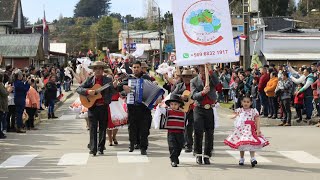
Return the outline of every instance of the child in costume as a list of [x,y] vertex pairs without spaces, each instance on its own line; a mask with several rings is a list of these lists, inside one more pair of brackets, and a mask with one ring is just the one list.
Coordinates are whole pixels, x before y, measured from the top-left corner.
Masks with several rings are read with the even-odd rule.
[[180,110],[180,107],[182,107],[184,103],[181,101],[179,96],[175,95],[171,95],[169,99],[165,101],[165,103],[168,107],[167,108],[161,107],[160,108],[161,113],[162,115],[162,119],[160,123],[160,128],[164,129],[168,129],[168,132],[167,137],[170,155],[171,165],[173,167],[177,167],[177,164],[179,164],[179,157],[181,152],[184,145],[184,133],[186,118],[186,113]]
[[255,108],[251,108],[252,102],[250,95],[246,95],[241,101],[242,107],[235,110],[236,115],[235,117],[235,128],[233,132],[224,140],[224,143],[232,148],[240,151],[240,156],[239,165],[244,165],[245,160],[244,155],[245,151],[250,151],[251,161],[251,166],[253,167],[257,164],[257,160],[255,158],[255,151],[256,151],[270,144],[267,139],[265,139],[261,133],[260,128],[259,112]]

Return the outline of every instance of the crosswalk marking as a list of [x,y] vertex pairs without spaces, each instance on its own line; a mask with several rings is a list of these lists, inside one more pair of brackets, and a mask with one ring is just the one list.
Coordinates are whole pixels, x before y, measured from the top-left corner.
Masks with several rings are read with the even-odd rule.
[[[255,158],[256,158],[258,162],[269,163],[271,163],[271,161],[261,156],[256,153],[255,154]],[[234,158],[239,159],[240,159],[240,155],[239,151],[226,151],[226,152],[234,157]],[[248,161],[250,161],[251,158],[249,152],[245,152],[245,154],[244,158]]]
[[194,158],[193,153],[189,153],[181,152],[181,154],[179,158],[179,161],[183,163],[186,163],[195,162],[195,156]]
[[64,166],[81,165],[86,165],[89,157],[89,154],[87,153],[67,153],[69,154],[64,154],[59,161],[57,165],[60,166]]
[[61,115],[63,116],[59,117],[59,120],[66,120],[67,121],[72,120],[76,120],[76,115]]
[[311,164],[315,164],[319,163],[320,165],[320,159],[310,154],[303,151],[278,151],[280,154],[286,157],[294,160],[300,163]]
[[148,157],[140,154],[140,152],[117,152],[117,158],[119,163],[148,163],[149,161]]
[[4,162],[0,165],[0,168],[20,168],[25,166],[33,159],[39,155],[32,154],[34,155],[16,155],[12,156],[9,158]]

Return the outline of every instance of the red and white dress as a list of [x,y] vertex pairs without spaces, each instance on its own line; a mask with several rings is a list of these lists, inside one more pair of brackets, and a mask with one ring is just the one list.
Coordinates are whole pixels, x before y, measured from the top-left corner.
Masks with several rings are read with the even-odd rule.
[[77,113],[79,113],[78,116],[79,114],[79,118],[87,118],[88,116],[87,111],[88,113],[88,109],[81,104],[80,97],[78,97],[69,107],[71,110]]
[[123,105],[124,103],[120,96],[120,93],[117,93],[112,96],[112,101],[109,106],[108,110],[109,112],[108,125],[108,129],[111,130],[118,127],[124,126],[128,124],[128,116],[126,111],[125,110]]
[[252,108],[247,109],[239,108],[235,111],[238,115],[235,122],[235,128],[233,132],[224,140],[224,143],[234,149],[236,149],[240,151],[255,151],[260,149],[268,145],[269,145],[269,141],[262,135],[261,136],[257,136],[256,130],[255,119],[259,117],[259,114],[257,110]]

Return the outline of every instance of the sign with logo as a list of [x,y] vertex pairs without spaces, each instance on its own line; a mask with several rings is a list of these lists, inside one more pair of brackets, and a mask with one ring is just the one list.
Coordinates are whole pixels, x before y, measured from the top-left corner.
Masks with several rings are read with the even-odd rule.
[[181,66],[192,65],[196,65],[208,63],[222,63],[238,61],[235,55],[231,23],[228,0],[175,0],[173,3],[173,11],[176,47],[176,63]]
[[[136,43],[130,43],[130,48],[131,50],[135,50],[136,48]],[[127,44],[125,42],[124,47],[128,48]]]
[[172,52],[170,55],[169,60],[173,62],[176,60],[176,54]]

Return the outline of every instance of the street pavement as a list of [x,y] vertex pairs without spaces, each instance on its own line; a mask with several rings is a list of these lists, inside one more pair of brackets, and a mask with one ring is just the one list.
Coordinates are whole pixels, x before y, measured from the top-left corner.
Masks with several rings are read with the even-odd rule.
[[166,131],[152,130],[149,139],[148,156],[143,156],[136,150],[132,153],[128,153],[128,134],[126,128],[120,129],[118,136],[119,146],[106,146],[105,154],[94,157],[88,154],[87,144],[89,139],[84,119],[78,119],[74,113],[67,108],[77,98],[76,94],[65,101],[56,114],[61,118],[54,120],[43,120],[38,126],[40,130],[34,131],[29,131],[25,134],[7,133],[8,138],[0,141],[0,179],[23,180],[59,179],[64,180],[85,180],[99,178],[114,180],[161,180],[165,179],[198,180],[221,180],[226,179],[230,180],[283,179],[320,179],[320,147],[319,140],[320,128],[309,126],[281,127],[262,127],[262,132],[270,141],[270,145],[259,152],[257,158],[258,164],[255,168],[251,168],[248,156],[246,160],[246,165],[239,167],[238,162],[238,152],[224,145],[223,141],[232,130],[233,123],[232,116],[227,109],[219,109],[219,126],[215,131],[214,154],[211,165],[197,165],[192,154],[181,153],[179,168],[172,168],[170,164],[166,136]]

